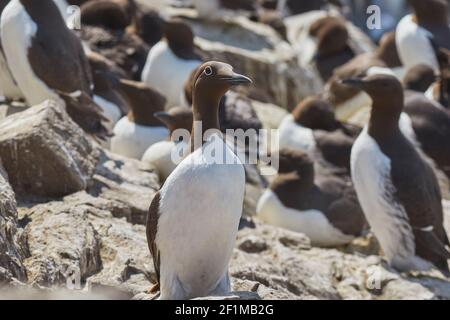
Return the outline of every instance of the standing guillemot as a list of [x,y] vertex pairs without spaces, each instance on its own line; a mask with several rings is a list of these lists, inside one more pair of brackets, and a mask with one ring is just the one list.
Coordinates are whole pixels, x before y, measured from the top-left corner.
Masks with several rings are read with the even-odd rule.
[[140,160],[147,149],[153,144],[166,139],[169,132],[153,114],[157,112],[163,111],[166,100],[160,93],[144,84],[140,82],[121,79],[119,85],[119,89],[126,99],[131,110],[128,115],[119,120],[114,128],[114,136],[111,140],[111,151],[124,156]]
[[[230,65],[217,62],[207,62],[198,70],[193,91],[193,120],[202,123],[202,132],[195,132],[199,129],[194,123],[191,141],[192,153],[181,162],[168,178],[161,189],[155,196],[150,207],[147,224],[147,237],[158,280],[157,286],[160,290],[160,299],[188,299],[196,297],[212,295],[227,295],[230,290],[230,281],[228,271],[228,265],[234,247],[243,206],[245,183],[245,175],[243,166],[238,157],[228,148],[219,130],[218,108],[221,97],[234,85],[247,84],[252,81],[246,77],[235,73]],[[216,151],[220,150],[227,162],[222,165],[209,157],[211,146]]]
[[350,154],[353,143],[360,130],[359,128],[341,123],[336,120],[332,107],[328,102],[318,97],[308,97],[301,102],[292,112],[283,119],[279,127],[280,142],[279,147],[300,150],[307,153],[314,158],[318,153],[327,161],[335,166],[341,167],[349,169],[350,161]]
[[344,79],[361,75],[372,69],[372,73],[377,73],[376,68],[389,68],[401,77],[402,73],[401,63],[396,48],[394,31],[386,34],[381,38],[378,48],[373,52],[361,54],[357,56],[345,64],[335,69],[332,76],[327,83],[324,90],[324,95],[331,103],[335,107],[336,117],[342,121],[348,120],[363,108],[370,105],[370,100],[367,95],[363,93],[358,89],[343,85],[341,81]]
[[[13,77],[8,65],[2,48],[1,41],[0,42],[0,95],[4,97],[5,99],[10,100],[19,99],[24,97]],[[9,2],[9,0],[0,0],[0,15],[6,6]]]
[[201,58],[196,52],[194,44],[194,35],[190,27],[184,22],[178,19],[172,19],[165,24],[165,39],[156,44],[150,51],[144,68],[142,74],[142,81],[152,87],[160,91],[167,99],[166,109],[174,106],[185,105],[183,90],[185,82],[190,76],[193,70],[201,64]]
[[325,175],[315,174],[314,165],[309,156],[301,151],[289,149],[281,149],[279,156],[279,171],[277,176],[270,185],[269,189],[264,192],[258,202],[257,209],[257,214],[259,218],[270,224],[306,234],[310,238],[312,245],[328,247],[342,245],[348,243],[363,232],[365,224],[364,214],[359,204],[354,190],[351,183],[333,175]]
[[448,273],[447,261],[450,257],[450,253],[447,249],[449,242],[443,226],[443,211],[440,191],[437,180],[430,166],[426,163],[399,129],[399,120],[404,106],[404,97],[402,85],[395,77],[387,75],[376,75],[363,78],[353,78],[344,81],[348,85],[356,86],[369,94],[373,101],[370,121],[353,146],[351,158],[351,172],[357,194],[366,217],[390,264],[400,270],[425,270],[434,266]]
[[[54,2],[50,0],[35,1],[31,0],[12,0],[5,8],[1,17],[1,40],[7,62],[14,78],[29,105],[36,105],[48,99],[59,99],[58,91],[67,95],[83,93],[88,97],[92,96],[91,90],[92,86],[91,71],[80,40],[76,36],[67,26]],[[78,108],[77,123],[90,133],[103,135],[105,130],[101,122],[103,118],[99,109]],[[88,103],[85,107],[94,104]]]
[[[192,128],[193,118],[192,109],[185,107],[175,107],[166,112],[161,112],[155,113],[155,117],[165,124],[169,131],[169,140],[158,142],[149,147],[142,157],[142,162],[143,162],[155,168],[161,181],[165,181],[179,163],[173,160],[183,159],[183,156],[186,152],[190,142],[183,140],[182,137],[176,136],[174,132],[179,129],[183,129],[190,133]],[[177,159],[172,158],[175,152]]]
[[323,81],[326,82],[332,75],[335,69],[351,60],[356,55],[350,47],[348,43],[349,39],[349,34],[346,26],[346,22],[343,18],[332,16],[326,16],[314,22],[311,26],[309,31],[311,36],[317,39],[317,52],[314,58],[315,65]]
[[434,45],[445,48],[450,49],[450,31],[448,9],[448,0],[408,0],[408,3],[413,7],[414,13],[406,16],[398,23],[396,30],[396,41],[399,55],[404,66],[407,69],[419,64],[428,64],[438,73],[439,67],[433,47]]

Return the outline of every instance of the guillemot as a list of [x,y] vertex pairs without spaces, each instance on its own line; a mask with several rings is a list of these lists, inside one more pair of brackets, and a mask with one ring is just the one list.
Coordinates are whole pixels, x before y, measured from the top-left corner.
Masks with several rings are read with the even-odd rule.
[[374,52],[370,52],[358,55],[343,65],[334,70],[333,74],[325,86],[324,92],[324,96],[335,107],[336,117],[341,121],[348,121],[364,108],[370,106],[370,100],[367,95],[356,88],[343,85],[341,82],[344,79],[357,76],[366,73],[370,70],[372,74],[379,73],[380,68],[388,68],[402,78],[403,70],[396,48],[394,31],[384,34],[378,47]]
[[396,30],[396,42],[399,55],[403,64],[407,70],[412,67],[419,64],[425,64],[430,65],[437,73],[439,70],[439,65],[435,53],[434,46],[450,49],[450,31],[448,9],[448,0],[407,0],[412,7],[415,13],[404,16],[398,24]]
[[307,153],[314,158],[318,156],[322,157],[331,164],[335,166],[349,169],[351,148],[356,137],[359,133],[360,129],[354,126],[344,124],[336,120],[332,107],[327,101],[315,96],[311,96],[301,101],[293,111],[283,119],[279,127],[279,132],[280,140],[279,147],[300,150]]
[[365,224],[364,214],[358,202],[355,191],[350,183],[344,179],[328,174],[324,175],[316,174],[312,160],[307,154],[301,151],[290,149],[281,149],[279,155],[279,173],[258,201],[257,210],[258,217],[267,223],[294,231],[303,233],[310,238],[312,245],[317,246],[331,247],[346,244],[363,233]]
[[[12,0],[5,8],[1,17],[1,40],[6,59],[11,72],[26,100],[29,105],[36,105],[48,99],[60,100],[58,92],[68,95],[84,94],[86,98],[92,98],[92,80],[90,68],[80,40],[68,28],[55,3],[51,0],[34,1],[30,0]],[[85,108],[76,108],[78,113],[75,121],[82,127],[90,133],[103,135],[105,130],[102,124],[103,117],[100,108],[88,108],[94,104],[86,103]],[[70,104],[65,107],[70,109]]]
[[160,41],[150,50],[141,78],[143,82],[160,91],[167,99],[166,109],[175,106],[187,106],[184,100],[183,90],[185,82],[190,76],[193,70],[201,64],[201,58],[197,53],[194,44],[194,35],[190,27],[184,21],[177,19],[170,19],[165,26],[165,39]]
[[163,125],[153,114],[157,112],[163,111],[166,100],[159,92],[140,82],[121,79],[119,85],[119,89],[126,99],[130,108],[128,115],[119,120],[114,128],[114,136],[111,140],[111,151],[124,156],[140,160],[147,149],[153,144],[165,140],[168,134],[168,130]]
[[372,105],[370,121],[353,146],[351,158],[351,172],[356,191],[366,217],[390,264],[401,271],[416,270],[426,270],[434,266],[448,273],[447,261],[450,257],[450,253],[447,248],[449,241],[443,226],[443,211],[440,191],[436,177],[430,166],[427,164],[400,130],[399,121],[404,106],[404,97],[402,85],[395,77],[388,75],[375,75],[363,78],[352,78],[344,81],[348,85],[355,86],[367,92],[373,101]]
[[[192,109],[187,107],[174,107],[168,111],[155,113],[155,117],[159,119],[169,130],[169,136],[168,140],[162,141],[154,144],[147,149],[142,158],[142,162],[155,168],[161,181],[165,181],[183,158],[183,156],[187,154],[189,143],[185,138],[184,140],[185,134],[191,133],[193,118]],[[186,130],[183,132],[179,132],[183,135],[176,135],[176,130]]]
[[333,16],[326,16],[315,21],[310,28],[310,35],[316,39],[317,45],[317,52],[314,58],[315,65],[323,81],[326,82],[332,75],[335,69],[351,60],[356,55],[349,45],[349,35],[345,20],[339,17]]
[[[210,295],[227,295],[230,290],[230,281],[228,273],[228,264],[234,247],[243,206],[245,183],[245,175],[243,166],[239,159],[225,143],[219,129],[218,111],[220,99],[232,86],[251,83],[250,78],[234,73],[230,65],[217,62],[207,62],[198,70],[193,91],[193,111],[194,121],[191,142],[192,153],[183,160],[166,180],[162,188],[155,196],[150,207],[147,223],[147,237],[155,268],[160,292],[160,299],[187,299]],[[221,152],[220,159],[211,159],[211,149]],[[202,125],[199,133],[198,121]],[[226,163],[219,163],[227,158]]]

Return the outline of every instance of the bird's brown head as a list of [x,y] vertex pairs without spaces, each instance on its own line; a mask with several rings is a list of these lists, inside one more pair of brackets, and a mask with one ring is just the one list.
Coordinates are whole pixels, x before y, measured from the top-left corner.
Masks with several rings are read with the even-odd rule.
[[209,61],[200,66],[194,76],[192,84],[193,100],[194,106],[200,102],[204,102],[212,104],[218,104],[220,100],[232,87],[240,85],[247,85],[252,83],[251,79],[243,75],[234,72],[232,66],[225,63],[214,61]]
[[406,90],[407,89],[424,93],[437,79],[437,77],[433,69],[428,65],[424,64],[420,64],[411,68],[406,74],[403,79],[403,83]]
[[199,55],[195,51],[194,38],[194,34],[191,28],[187,23],[182,20],[178,18],[173,18],[165,22],[164,29],[164,34],[170,48],[174,53],[176,55],[181,58],[190,60],[191,59],[200,59]]
[[171,135],[175,130],[180,129],[184,129],[190,131],[192,130],[193,116],[192,109],[185,107],[174,107],[167,111],[157,112],[153,115],[162,122],[169,130]]
[[449,0],[408,0],[409,5],[413,8],[416,18],[419,24],[426,26],[431,25],[440,24],[448,26],[449,16],[448,12],[449,8]]
[[292,112],[295,121],[299,124],[305,127],[315,130],[321,130],[332,131],[338,128],[338,122],[336,121],[332,106],[326,101],[318,97],[309,97],[301,101],[297,106]]
[[369,95],[372,100],[372,109],[387,114],[394,114],[399,116],[403,108],[404,100],[404,91],[401,83],[395,76],[386,74],[375,74],[370,76],[353,78],[343,80],[343,84],[361,89]]

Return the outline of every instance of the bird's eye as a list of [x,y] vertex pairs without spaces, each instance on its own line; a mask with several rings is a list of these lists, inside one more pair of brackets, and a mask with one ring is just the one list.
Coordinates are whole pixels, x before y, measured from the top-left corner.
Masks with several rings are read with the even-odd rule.
[[207,66],[204,70],[205,75],[210,76],[213,74],[213,71],[211,67],[209,66]]

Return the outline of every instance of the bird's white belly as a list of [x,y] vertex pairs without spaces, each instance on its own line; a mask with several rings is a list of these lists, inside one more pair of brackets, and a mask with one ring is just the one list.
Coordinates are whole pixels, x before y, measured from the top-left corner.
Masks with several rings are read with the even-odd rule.
[[1,95],[8,99],[16,99],[23,98],[23,95],[15,82],[13,78],[10,70],[7,64],[4,54],[0,50],[0,95]]
[[111,151],[118,154],[131,158],[138,159],[140,160],[147,149],[155,143],[165,140],[168,135],[168,130],[164,127],[149,127],[136,124],[128,120],[128,117],[123,117],[116,125],[114,128],[114,135],[111,141]]
[[[157,245],[161,253],[161,299],[184,299],[208,295],[215,291],[218,285],[227,275],[228,265],[234,246],[242,210],[245,182],[245,174],[242,164],[227,165],[213,164],[208,164],[199,149],[184,160],[169,177],[161,190],[160,217],[158,222]],[[231,152],[227,147],[227,152]]]
[[279,199],[273,191],[269,189],[264,192],[258,202],[257,209],[257,214],[260,219],[272,225],[293,231],[303,233],[309,237],[312,245],[326,247],[337,246],[349,243],[354,237],[343,233],[332,225],[321,211],[312,209],[310,210],[301,211],[289,208],[283,205]]
[[280,125],[279,130],[279,148],[290,148],[300,150],[309,153],[315,150],[316,146],[315,138],[311,129],[303,127],[295,123],[292,115],[287,115],[283,120]]
[[391,163],[389,158],[383,154],[377,143],[368,133],[366,127],[356,141],[352,149],[351,158],[351,174],[357,195],[366,217],[385,254],[390,262],[394,264],[397,262],[401,264],[414,258],[415,252],[415,245],[414,238],[407,214],[403,206],[394,199],[395,188],[391,180]]
[[405,68],[406,72],[411,68],[419,64],[425,64],[431,66],[437,73],[439,70],[439,65],[429,38],[433,36],[425,29],[417,25],[413,20],[411,15],[407,15],[400,21],[396,29],[396,43],[400,59]]
[[159,91],[167,98],[166,109],[168,109],[174,106],[180,106],[183,102],[181,99],[184,88],[185,81],[188,79],[191,73],[201,62],[196,60],[184,60],[177,57],[170,49],[165,41],[161,41],[150,50],[147,60],[142,73],[142,81],[151,87]]
[[1,39],[6,59],[14,79],[15,79],[27,102],[31,105],[36,105],[50,98],[58,99],[58,97],[45,83],[36,76],[28,60],[28,50],[31,45],[31,40],[35,35],[37,31],[37,26],[28,14],[19,0],[12,0],[5,8],[1,17]]
[[103,114],[109,121],[104,123],[104,124],[109,130],[113,130],[113,129],[115,125],[120,119],[122,115],[120,108],[115,104],[97,95],[94,95],[94,99],[93,97],[94,102],[98,104],[101,108],[103,112]]

